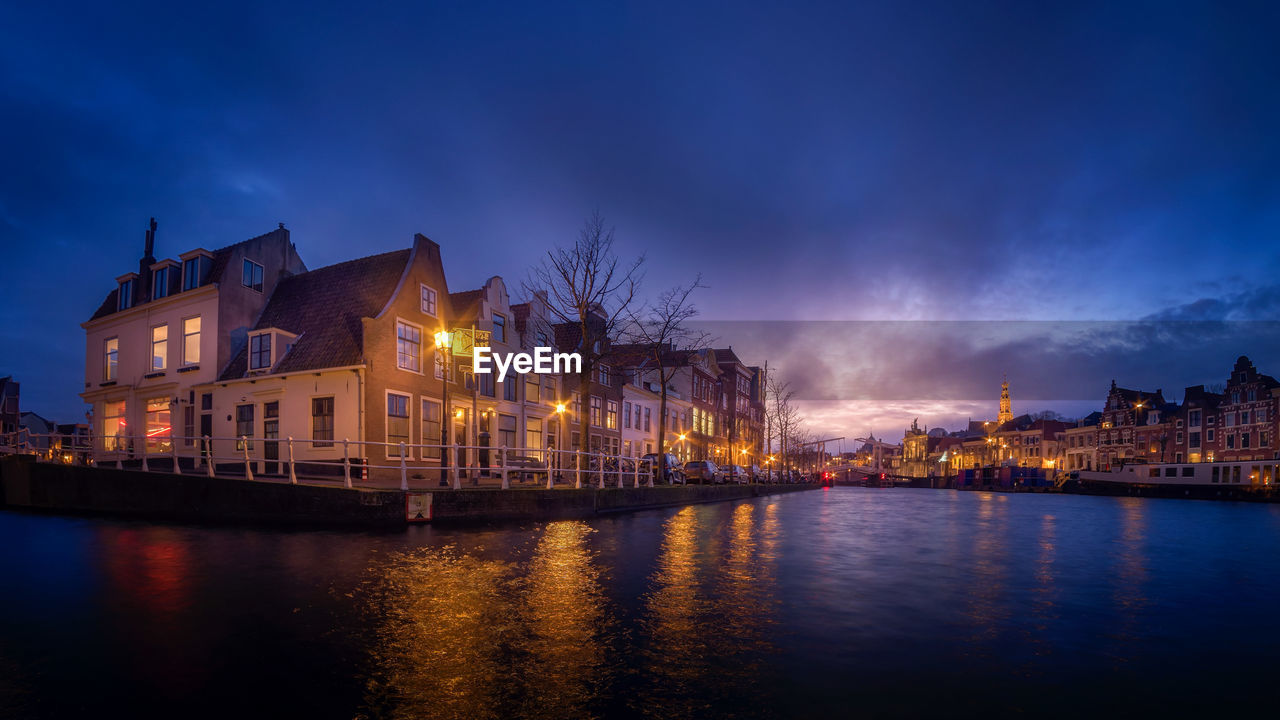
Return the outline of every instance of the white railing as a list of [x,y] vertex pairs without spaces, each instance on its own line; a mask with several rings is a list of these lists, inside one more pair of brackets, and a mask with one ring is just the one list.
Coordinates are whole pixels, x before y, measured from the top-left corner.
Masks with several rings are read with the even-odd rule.
[[[298,479],[342,481],[344,487],[385,485],[398,479],[400,489],[448,486],[460,490],[466,481],[471,486],[492,485],[510,489],[512,479],[545,476],[547,489],[553,489],[558,481],[580,488],[590,484],[600,488],[653,486],[655,470],[636,458],[600,452],[480,445],[451,445],[261,437],[159,436],[110,435],[91,439],[81,436],[21,432],[0,434],[0,454],[35,454],[39,460],[181,474],[196,473],[298,483]],[[434,486],[427,483],[431,474],[438,478]]]

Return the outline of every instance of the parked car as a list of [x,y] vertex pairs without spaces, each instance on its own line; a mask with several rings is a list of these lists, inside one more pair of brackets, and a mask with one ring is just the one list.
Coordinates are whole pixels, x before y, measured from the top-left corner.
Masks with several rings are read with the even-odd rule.
[[682,467],[682,472],[687,481],[696,482],[703,484],[713,484],[721,481],[723,475],[721,469],[712,461],[688,461]]
[[768,482],[769,478],[766,472],[757,465],[753,465],[748,468],[748,471],[753,482]]
[[730,465],[723,468],[726,482],[732,482],[745,484],[751,482],[751,476],[741,465]]
[[658,475],[661,456],[657,452],[643,455],[640,461],[642,474],[649,473],[653,475],[655,483],[684,484],[685,479],[679,459],[673,454],[665,453],[665,477],[659,478]]

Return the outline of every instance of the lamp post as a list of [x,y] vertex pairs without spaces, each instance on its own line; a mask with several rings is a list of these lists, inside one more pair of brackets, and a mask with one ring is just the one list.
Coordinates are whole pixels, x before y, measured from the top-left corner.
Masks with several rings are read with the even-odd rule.
[[442,330],[434,334],[435,346],[438,352],[443,353],[445,358],[442,382],[443,407],[442,420],[442,431],[439,440],[441,444],[440,453],[441,460],[439,485],[443,487],[448,486],[446,466],[457,458],[450,458],[447,447],[451,445],[453,419],[452,415],[449,388],[449,382],[452,369],[452,355],[451,334],[446,330]]
[[[558,417],[559,431],[556,445],[554,462],[558,475],[562,473],[564,465],[563,460],[563,455],[560,449],[565,444],[565,419],[566,405],[563,403],[557,403],[555,407],[555,413]],[[548,475],[548,489],[554,489],[555,478],[549,468]]]

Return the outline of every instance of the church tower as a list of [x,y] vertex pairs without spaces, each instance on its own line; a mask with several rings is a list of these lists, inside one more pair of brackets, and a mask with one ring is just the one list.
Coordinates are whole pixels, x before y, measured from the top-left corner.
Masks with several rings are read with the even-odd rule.
[[1002,383],[998,420],[998,425],[1002,425],[1014,418],[1011,410],[1011,401],[1009,391],[1009,384],[1006,377]]

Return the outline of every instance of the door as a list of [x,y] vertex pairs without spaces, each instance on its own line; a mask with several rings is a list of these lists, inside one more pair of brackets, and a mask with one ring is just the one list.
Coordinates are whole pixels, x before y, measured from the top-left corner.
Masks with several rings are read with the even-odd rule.
[[265,474],[280,474],[279,451],[279,401],[264,403],[264,423],[263,430],[264,446]]

